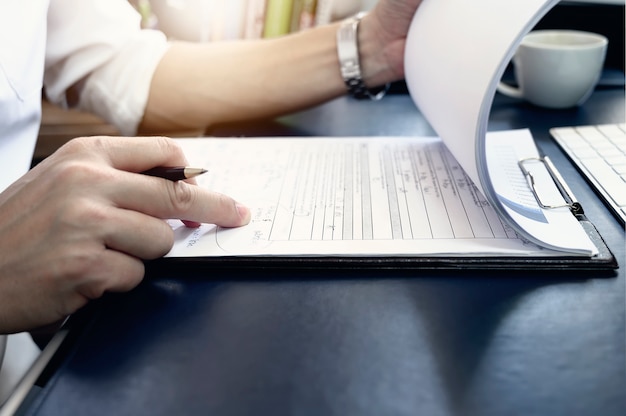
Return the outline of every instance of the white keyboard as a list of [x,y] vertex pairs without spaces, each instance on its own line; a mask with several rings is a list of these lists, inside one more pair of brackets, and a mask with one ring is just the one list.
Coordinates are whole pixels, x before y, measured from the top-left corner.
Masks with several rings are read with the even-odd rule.
[[620,219],[622,224],[626,224],[626,124],[606,124],[590,126],[562,127],[550,129],[550,133],[591,184]]

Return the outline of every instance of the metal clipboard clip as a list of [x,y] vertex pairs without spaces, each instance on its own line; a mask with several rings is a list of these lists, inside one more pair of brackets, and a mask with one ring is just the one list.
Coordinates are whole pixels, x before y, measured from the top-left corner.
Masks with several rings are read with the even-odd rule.
[[[518,161],[518,164],[524,175],[527,179],[534,197],[541,208],[548,209],[552,209],[564,207],[569,207],[570,211],[575,215],[584,214],[583,208],[581,204],[577,202],[571,191],[548,157],[544,156],[545,157],[535,157],[525,158]],[[547,204],[543,203],[538,193],[535,184],[535,179],[530,171],[526,168],[525,164],[530,162],[534,163],[538,162],[543,164],[552,179],[565,202],[564,204],[557,205]]]

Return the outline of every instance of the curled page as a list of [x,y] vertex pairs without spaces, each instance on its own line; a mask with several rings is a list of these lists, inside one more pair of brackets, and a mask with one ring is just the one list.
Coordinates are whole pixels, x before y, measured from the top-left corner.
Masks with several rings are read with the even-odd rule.
[[[565,209],[546,214],[550,217],[561,217],[552,225],[541,216],[540,220],[520,215],[515,201],[505,206],[490,177],[490,169],[501,173],[502,167],[488,160],[487,141],[487,127],[489,114],[497,84],[525,34],[556,4],[559,0],[424,0],[413,19],[407,39],[405,58],[405,78],[412,99],[456,159],[496,211],[523,236],[533,242],[553,249],[581,252],[593,252],[593,244],[589,241],[581,246],[578,240],[575,246],[556,236],[555,229],[566,224],[581,228],[574,217]],[[538,208],[536,201],[531,201],[532,206],[530,212]]]
[[412,99],[440,137],[479,188],[489,182],[486,177],[485,142],[489,112],[498,82],[522,38],[558,0],[424,0],[414,17],[407,38],[405,62],[405,72],[406,82]]

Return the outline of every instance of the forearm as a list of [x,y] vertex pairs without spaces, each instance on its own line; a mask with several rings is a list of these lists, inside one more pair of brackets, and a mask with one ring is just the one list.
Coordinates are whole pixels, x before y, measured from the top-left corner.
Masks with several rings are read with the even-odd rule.
[[[148,132],[202,128],[215,124],[271,117],[307,108],[344,94],[346,89],[340,74],[336,48],[336,35],[338,23],[289,36],[267,40],[204,44],[174,43],[159,64],[153,78],[146,110],[140,128],[141,132]],[[359,40],[365,83],[370,86],[379,85],[389,81],[393,76],[385,72],[384,66],[376,64],[384,59],[372,59],[381,52],[375,37],[360,29]]]

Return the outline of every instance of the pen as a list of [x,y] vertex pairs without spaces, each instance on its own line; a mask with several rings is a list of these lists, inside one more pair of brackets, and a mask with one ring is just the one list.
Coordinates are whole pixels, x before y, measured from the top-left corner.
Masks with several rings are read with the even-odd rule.
[[192,178],[207,172],[207,170],[202,168],[180,167],[157,167],[141,172],[142,174],[166,179],[172,181],[176,181],[188,179]]

